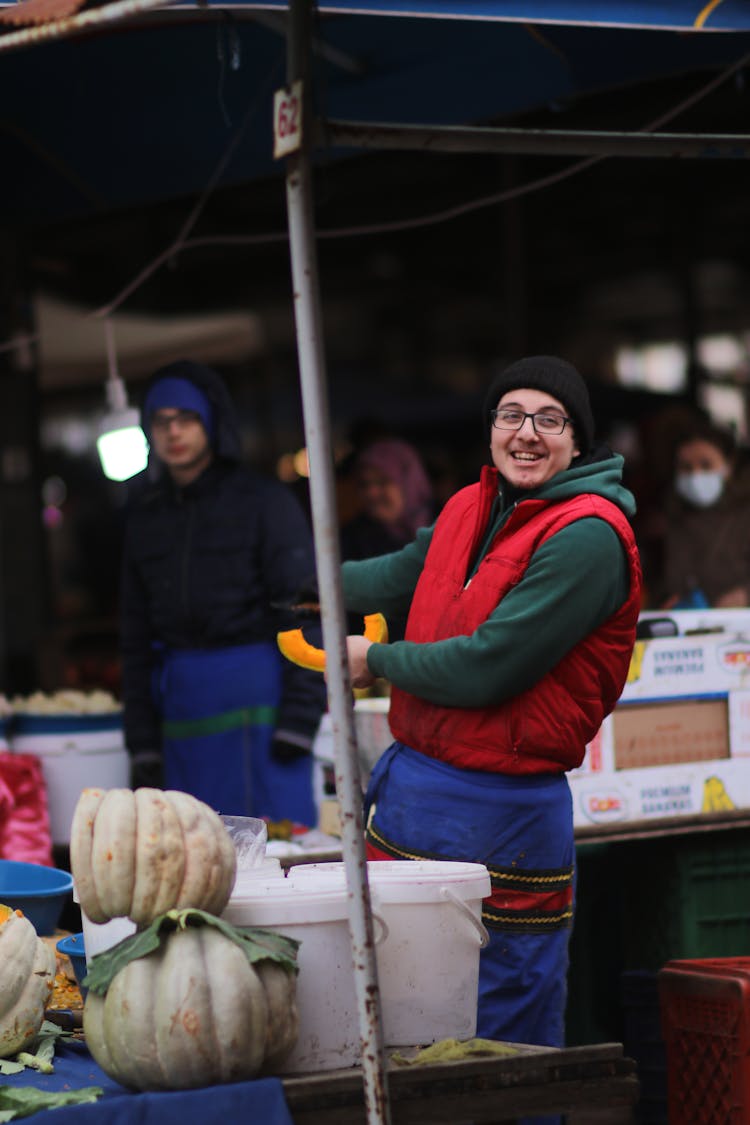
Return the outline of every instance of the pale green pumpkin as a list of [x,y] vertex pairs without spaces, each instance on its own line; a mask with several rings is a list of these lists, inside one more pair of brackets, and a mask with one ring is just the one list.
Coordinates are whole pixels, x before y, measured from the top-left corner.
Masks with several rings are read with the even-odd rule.
[[30,1044],[39,1032],[54,985],[56,961],[54,951],[39,938],[33,925],[23,914],[4,905],[0,905],[0,1057],[5,1058],[13,1056]]
[[203,925],[169,933],[157,950],[126,965],[115,975],[103,997],[89,990],[84,1007],[84,1030],[89,1050],[104,1071],[119,1083],[137,1090],[185,1089],[252,1078],[261,1073],[271,1074],[295,1045],[298,1032],[295,974],[270,959],[251,964],[242,949],[216,929]]
[[145,788],[134,791],[127,789],[86,789],[81,794],[73,816],[70,844],[71,868],[81,908],[92,922],[102,923],[116,917],[128,917],[138,925],[145,925],[161,914],[173,908],[194,907],[219,915],[229,900],[236,874],[236,852],[225,826],[214,810],[188,793]]

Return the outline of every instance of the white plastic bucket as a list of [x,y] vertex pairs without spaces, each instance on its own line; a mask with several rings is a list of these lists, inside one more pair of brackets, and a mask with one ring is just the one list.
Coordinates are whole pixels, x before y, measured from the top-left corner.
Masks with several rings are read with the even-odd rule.
[[72,817],[81,792],[87,786],[105,789],[128,787],[130,779],[130,759],[124,744],[121,713],[97,715],[48,715],[17,714],[11,741],[11,751],[21,753],[31,753],[40,759],[46,785],[52,843],[58,845],[69,845]]
[[245,885],[241,894],[234,892],[222,916],[234,925],[272,929],[301,942],[298,953],[297,999],[300,1027],[296,1046],[281,1068],[280,1073],[298,1073],[322,1071],[353,1066],[359,1059],[360,1041],[349,926],[346,889],[327,880],[328,885],[320,889],[312,879],[304,885],[289,885],[288,879],[271,876],[266,880],[258,879],[255,886]]
[[[82,929],[84,937],[84,950],[88,965],[92,957],[110,948],[135,932],[136,926],[129,918],[121,917],[99,924],[92,922],[81,908]],[[264,886],[268,879],[284,881],[284,874],[278,859],[266,857],[257,865],[251,868],[238,870],[234,886],[233,894],[242,895],[249,890],[257,891]],[[74,886],[74,901],[80,903]]]
[[[393,741],[388,719],[390,699],[386,697],[373,697],[355,700],[353,710],[355,735],[358,752],[358,760],[362,783],[365,787],[370,774],[376,762]],[[326,774],[333,767],[334,757],[333,733],[331,715],[327,712],[322,715],[313,746],[313,786],[316,805],[319,810],[324,799],[333,795],[325,791]]]
[[[490,877],[485,865],[473,863],[409,860],[368,862],[368,879],[373,910],[386,924],[383,936],[376,925],[376,953],[385,1045],[391,1047],[428,1044],[444,1038],[470,1039],[476,1034],[479,963],[479,952],[489,939],[481,921],[481,902],[491,891]],[[341,862],[293,866],[286,881],[301,887],[309,879],[318,885],[345,886],[344,866]]]
[[[136,931],[136,925],[128,918],[124,917],[112,919],[105,923],[98,924],[91,921],[87,914],[81,908],[81,916],[85,958],[88,966],[95,955],[110,948]],[[74,883],[73,892],[74,901],[80,905],[78,894]]]
[[259,883],[265,883],[270,879],[275,882],[285,878],[279,857],[265,856],[260,862],[248,868],[238,867],[232,893],[236,901],[245,894],[257,890]]
[[356,700],[354,704],[354,721],[360,768],[368,777],[381,755],[393,743],[393,736],[389,725],[388,716],[390,708],[390,697],[371,697]]

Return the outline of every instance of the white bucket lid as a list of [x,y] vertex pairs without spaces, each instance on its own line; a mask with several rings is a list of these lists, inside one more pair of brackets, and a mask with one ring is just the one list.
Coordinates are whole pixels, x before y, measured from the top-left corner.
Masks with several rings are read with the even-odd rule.
[[257,887],[259,882],[277,881],[284,878],[284,873],[279,858],[266,856],[258,863],[246,869],[238,866],[232,893],[244,893],[245,888],[252,889]]
[[[291,882],[286,878],[244,885],[239,892],[233,892],[223,916],[237,924],[248,926],[303,925],[318,922],[348,920],[348,897],[345,884],[327,877],[323,886],[313,881],[303,883]],[[237,921],[240,914],[243,921]]]
[[[492,893],[489,872],[484,864],[454,861],[413,860],[395,861],[369,861],[367,867],[369,884],[381,902],[414,902],[439,900],[441,887],[449,887],[452,893],[465,900],[482,899]],[[342,862],[323,863],[291,866],[286,882],[299,885],[312,881],[319,886],[346,886],[345,868]]]

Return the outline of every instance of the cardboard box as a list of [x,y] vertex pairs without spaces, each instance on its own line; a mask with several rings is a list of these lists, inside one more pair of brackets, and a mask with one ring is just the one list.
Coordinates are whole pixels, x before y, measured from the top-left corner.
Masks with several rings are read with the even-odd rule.
[[750,610],[700,610],[668,614],[679,627],[678,634],[636,642],[627,683],[617,706],[586,749],[584,763],[569,775],[576,826],[659,819],[750,808],[750,639]]
[[660,700],[669,698],[709,696],[750,688],[750,641],[736,634],[718,633],[693,636],[685,636],[636,641],[626,684],[621,695],[621,702],[640,700]]
[[729,756],[729,721],[727,696],[716,699],[679,700],[617,706],[613,714],[614,766],[617,770],[724,759]]
[[622,770],[596,774],[576,773],[569,776],[576,827],[617,822],[642,821],[750,808],[750,770],[745,760],[726,758],[720,760]]
[[732,757],[745,758],[750,757],[750,690],[738,690],[729,693],[728,698],[730,749]]

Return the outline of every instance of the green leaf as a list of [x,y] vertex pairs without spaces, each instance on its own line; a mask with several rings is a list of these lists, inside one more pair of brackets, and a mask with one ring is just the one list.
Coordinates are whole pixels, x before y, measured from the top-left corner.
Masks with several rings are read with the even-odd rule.
[[57,1040],[61,1038],[73,1038],[73,1033],[62,1028],[50,1021],[44,1020],[34,1041],[28,1049],[42,1064],[51,1064],[54,1057]]
[[16,1074],[25,1069],[25,1064],[16,1061],[12,1059],[4,1058],[0,1058],[0,1074],[5,1075],[11,1075]]
[[81,983],[90,991],[98,995],[105,995],[109,985],[119,971],[132,961],[145,956],[159,948],[161,943],[159,935],[159,922],[167,916],[163,915],[146,929],[128,936],[112,947],[94,956],[88,965],[86,975]]
[[75,1038],[75,1032],[64,1028],[50,1020],[44,1019],[43,1020],[38,1033],[38,1037],[50,1038],[53,1040],[60,1038]]
[[52,1092],[39,1090],[33,1087],[22,1087],[0,1086],[0,1123],[34,1114],[40,1110],[95,1102],[103,1093],[103,1089],[95,1086],[73,1090]]
[[209,926],[216,929],[242,949],[250,964],[264,960],[273,960],[290,972],[297,972],[296,953],[299,945],[298,941],[272,931],[236,927],[224,920],[201,910],[189,908],[181,910],[171,910],[155,919],[147,928],[127,937],[115,946],[93,957],[83,984],[92,992],[103,997],[116,974],[132,961],[146,956],[158,949],[170,933],[192,927]]

